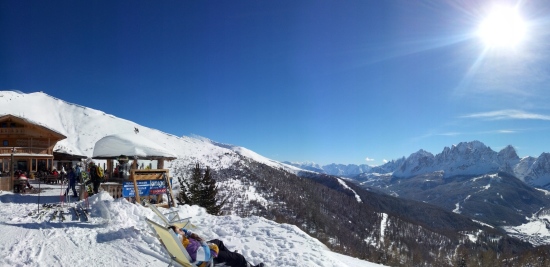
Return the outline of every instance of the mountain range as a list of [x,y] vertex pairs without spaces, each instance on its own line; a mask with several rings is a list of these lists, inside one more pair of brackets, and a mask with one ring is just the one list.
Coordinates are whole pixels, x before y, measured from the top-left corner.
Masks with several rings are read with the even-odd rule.
[[528,156],[520,159],[514,148],[510,145],[497,152],[479,141],[470,141],[457,144],[450,147],[445,147],[441,153],[435,155],[422,149],[406,157],[391,161],[380,166],[373,167],[368,165],[340,164],[332,164],[321,166],[314,163],[298,163],[284,162],[290,165],[304,169],[334,175],[353,178],[358,176],[363,177],[370,175],[390,175],[401,178],[406,178],[431,173],[440,172],[446,178],[461,175],[479,175],[498,172],[503,172],[514,176],[528,184],[535,187],[550,189],[550,153],[543,153],[537,157]]
[[549,192],[543,189],[550,189],[550,153],[543,153],[537,158],[531,156],[519,158],[514,148],[510,145],[497,152],[479,141],[470,141],[444,148],[440,154],[434,155],[422,149],[405,158],[396,159],[380,166],[372,167],[361,165],[332,165],[320,166],[309,163],[305,165],[288,163],[297,167],[320,171],[327,174],[344,176],[357,183],[364,188],[403,198],[429,203],[453,212],[465,215],[495,226],[520,225],[529,222],[530,218],[539,211],[550,207]]

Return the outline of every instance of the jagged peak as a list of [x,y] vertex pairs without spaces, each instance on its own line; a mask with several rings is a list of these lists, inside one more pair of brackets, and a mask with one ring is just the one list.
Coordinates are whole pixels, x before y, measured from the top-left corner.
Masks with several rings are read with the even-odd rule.
[[519,156],[518,156],[516,151],[514,147],[510,145],[508,145],[500,151],[498,153],[499,158],[506,159],[510,159],[519,160]]
[[416,152],[411,154],[407,159],[415,158],[426,157],[433,158],[434,156],[433,154],[423,149],[421,149]]
[[476,140],[468,142],[461,142],[457,145],[453,145],[451,149],[451,150],[466,151],[468,150],[469,151],[483,150],[490,149],[490,148],[480,141]]

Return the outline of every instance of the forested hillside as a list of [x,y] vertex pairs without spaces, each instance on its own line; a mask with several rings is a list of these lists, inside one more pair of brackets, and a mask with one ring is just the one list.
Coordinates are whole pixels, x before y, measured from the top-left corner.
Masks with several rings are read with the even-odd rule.
[[[253,161],[241,160],[230,168],[213,171],[212,175],[218,182],[221,198],[228,199],[223,213],[241,216],[257,215],[282,223],[295,225],[319,240],[333,250],[355,257],[392,266],[455,266],[462,261],[469,266],[488,266],[488,262],[497,263],[505,259],[513,267],[525,253],[536,253],[530,244],[509,237],[503,232],[478,224],[467,218],[428,204],[402,199],[367,191],[355,185],[348,183],[346,188],[342,186],[342,180],[332,176],[311,174],[306,178]],[[174,175],[188,176],[190,165],[181,161]]]

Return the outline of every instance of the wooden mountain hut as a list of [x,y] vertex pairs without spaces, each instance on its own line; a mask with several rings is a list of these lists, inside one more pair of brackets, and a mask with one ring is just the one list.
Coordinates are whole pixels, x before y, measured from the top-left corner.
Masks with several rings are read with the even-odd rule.
[[9,191],[13,189],[14,171],[20,171],[27,172],[29,177],[33,179],[38,171],[43,170],[48,170],[53,168],[54,152],[54,148],[58,141],[65,139],[66,136],[40,123],[24,118],[9,114],[0,116],[0,190],[4,190]]

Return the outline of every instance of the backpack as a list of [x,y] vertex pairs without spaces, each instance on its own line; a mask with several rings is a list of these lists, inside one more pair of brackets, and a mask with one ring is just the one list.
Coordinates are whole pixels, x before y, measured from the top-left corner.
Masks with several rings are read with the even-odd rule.
[[96,169],[96,173],[100,180],[103,180],[104,178],[104,170],[99,166],[97,166]]

